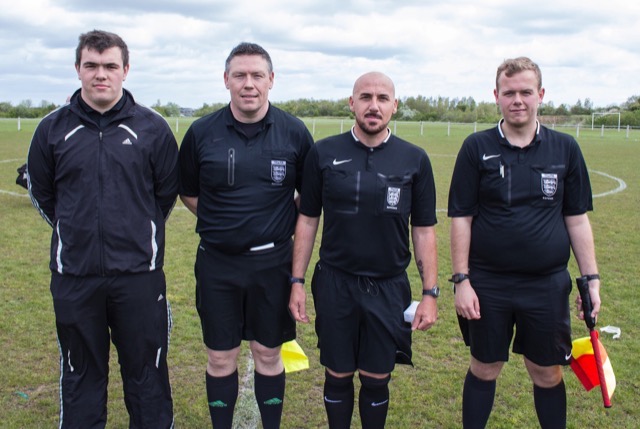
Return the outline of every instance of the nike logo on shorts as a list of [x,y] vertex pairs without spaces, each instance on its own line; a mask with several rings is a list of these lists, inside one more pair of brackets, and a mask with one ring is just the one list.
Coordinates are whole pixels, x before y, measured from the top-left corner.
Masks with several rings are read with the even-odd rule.
[[565,360],[567,360],[567,361],[571,359],[572,355],[570,352],[569,354],[565,356]]

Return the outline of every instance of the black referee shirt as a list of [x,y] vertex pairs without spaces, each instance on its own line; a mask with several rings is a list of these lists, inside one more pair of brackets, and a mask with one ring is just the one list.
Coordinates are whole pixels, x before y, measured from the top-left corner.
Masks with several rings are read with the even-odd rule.
[[588,172],[579,147],[574,138],[539,125],[534,142],[523,148],[512,146],[503,135],[499,123],[497,127],[470,135],[464,142],[458,154],[449,194],[448,215],[452,217],[473,216],[469,261],[470,269],[478,268],[485,271],[515,274],[549,274],[565,269],[570,256],[570,243],[563,216],[583,214],[592,209],[592,196]]
[[304,158],[313,144],[313,138],[302,121],[279,109],[270,105],[261,130],[250,138],[246,136],[234,119],[229,104],[223,109],[196,120],[186,133],[180,148],[180,195],[198,197],[197,220],[196,230],[204,241],[224,252],[235,253],[246,251],[253,247],[286,241],[291,238],[295,228],[296,210],[294,202],[294,189],[300,190]]
[[436,223],[435,206],[436,201],[434,179],[430,162],[424,150],[391,134],[386,142],[371,149],[357,140],[351,131],[319,141],[309,152],[305,166],[300,212],[311,217],[318,217],[324,211],[320,258],[327,264],[352,274],[373,277],[386,277],[396,275],[404,271],[412,259],[409,247],[409,218],[413,226],[431,226]]

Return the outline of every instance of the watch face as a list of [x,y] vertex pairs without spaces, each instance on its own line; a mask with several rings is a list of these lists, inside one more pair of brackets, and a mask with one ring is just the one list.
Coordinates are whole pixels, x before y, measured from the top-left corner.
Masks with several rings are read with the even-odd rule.
[[435,286],[431,289],[423,290],[423,295],[426,295],[431,296],[435,298],[439,297],[440,293],[440,290],[438,286]]
[[459,283],[463,281],[468,278],[468,275],[458,273],[460,274],[455,274],[453,277],[453,282],[455,283]]

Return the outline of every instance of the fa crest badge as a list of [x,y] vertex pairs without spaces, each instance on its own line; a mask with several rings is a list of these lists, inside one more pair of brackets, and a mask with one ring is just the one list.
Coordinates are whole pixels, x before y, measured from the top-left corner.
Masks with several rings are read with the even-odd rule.
[[547,173],[541,173],[541,187],[543,194],[547,197],[553,197],[557,191],[558,183],[558,178],[557,174]]
[[282,183],[286,176],[286,161],[282,160],[271,160],[271,177],[274,183]]
[[388,187],[387,190],[387,195],[386,199],[387,203],[387,209],[396,210],[397,210],[397,207],[400,200],[401,188],[393,187]]

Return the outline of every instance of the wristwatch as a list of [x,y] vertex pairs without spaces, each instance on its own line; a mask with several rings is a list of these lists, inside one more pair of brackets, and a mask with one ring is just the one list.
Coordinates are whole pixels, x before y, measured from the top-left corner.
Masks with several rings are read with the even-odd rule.
[[289,280],[290,285],[292,285],[295,283],[299,283],[303,285],[304,285],[305,281],[305,279],[304,278],[294,277],[290,277]]
[[423,289],[422,294],[424,296],[431,296],[435,298],[438,298],[440,294],[440,290],[438,286],[436,285],[434,285],[432,289]]
[[469,279],[469,275],[468,274],[460,273],[456,273],[452,275],[452,276],[449,280],[449,282],[456,284],[460,283],[467,279]]

